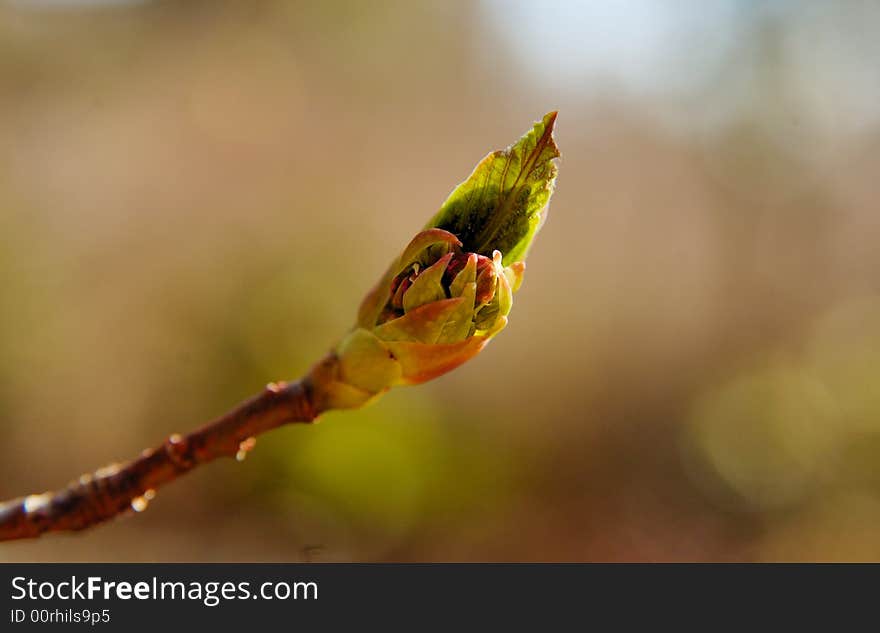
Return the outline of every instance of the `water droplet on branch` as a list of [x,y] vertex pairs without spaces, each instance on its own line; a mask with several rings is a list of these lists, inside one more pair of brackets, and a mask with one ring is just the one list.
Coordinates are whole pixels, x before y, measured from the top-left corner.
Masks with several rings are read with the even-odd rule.
[[136,512],[142,512],[147,509],[149,501],[143,496],[139,496],[131,500],[131,508]]
[[256,437],[250,437],[242,441],[239,445],[239,449],[235,456],[236,460],[240,462],[244,460],[249,452],[255,447],[256,443]]
[[24,501],[24,509],[26,513],[29,513],[37,511],[48,505],[52,499],[51,494],[47,492],[48,493],[36,494],[27,496]]

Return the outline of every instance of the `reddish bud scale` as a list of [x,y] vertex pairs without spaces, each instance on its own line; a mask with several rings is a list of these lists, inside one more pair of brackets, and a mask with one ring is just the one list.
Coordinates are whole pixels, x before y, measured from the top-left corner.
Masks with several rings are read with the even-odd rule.
[[398,277],[392,281],[390,304],[393,309],[398,310],[403,310],[403,297],[406,292],[411,286],[413,282],[418,275],[414,270]]
[[469,258],[469,253],[460,252],[454,255],[447,267],[443,278],[443,282],[446,287],[450,286],[455,277],[465,268]]
[[477,286],[475,303],[479,305],[491,301],[494,295],[496,275],[492,259],[482,255],[462,252],[455,255],[450,262],[446,270],[443,281],[447,288],[451,285],[456,276],[465,268],[469,259],[473,254],[477,257],[476,272]]
[[494,296],[497,278],[495,269],[492,260],[484,256],[478,255],[477,270],[477,285],[476,290],[475,303],[478,305],[490,302]]

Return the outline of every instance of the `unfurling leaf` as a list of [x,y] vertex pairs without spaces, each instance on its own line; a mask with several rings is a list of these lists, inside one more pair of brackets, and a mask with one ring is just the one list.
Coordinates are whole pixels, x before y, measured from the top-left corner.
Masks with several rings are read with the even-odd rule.
[[506,326],[514,295],[522,283],[527,251],[545,216],[557,172],[553,160],[560,155],[552,134],[557,114],[552,111],[511,147],[491,153],[478,164],[469,178],[455,189],[425,229],[416,235],[361,304],[356,326],[336,348],[337,363],[330,378],[323,377],[324,399],[331,408],[358,407],[396,384],[414,384],[438,377],[476,355],[494,335]]
[[503,263],[507,265],[524,259],[532,239],[543,221],[545,209],[553,190],[557,169],[552,160],[561,156],[552,135],[557,113],[550,112],[516,143],[504,150],[492,152],[479,163],[469,178],[454,190],[428,225],[448,231],[461,240],[464,250],[491,257],[493,250],[503,253]]

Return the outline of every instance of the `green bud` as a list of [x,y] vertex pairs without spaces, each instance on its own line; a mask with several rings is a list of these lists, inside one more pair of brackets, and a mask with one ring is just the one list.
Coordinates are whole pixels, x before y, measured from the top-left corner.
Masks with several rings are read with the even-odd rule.
[[468,179],[456,188],[424,230],[417,234],[362,303],[355,328],[338,344],[332,369],[322,366],[321,383],[327,408],[358,407],[396,384],[418,384],[447,372],[476,355],[492,337],[506,326],[513,295],[522,283],[525,256],[544,219],[557,174],[553,160],[560,155],[552,135],[557,113],[551,112],[509,149],[493,152],[480,162]]

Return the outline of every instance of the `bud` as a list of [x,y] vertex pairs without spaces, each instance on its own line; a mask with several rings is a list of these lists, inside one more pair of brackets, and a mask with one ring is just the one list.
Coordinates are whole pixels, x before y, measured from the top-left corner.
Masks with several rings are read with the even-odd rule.
[[555,181],[556,167],[552,160],[560,156],[552,135],[556,112],[548,114],[512,147],[489,154],[475,169],[469,178],[455,189],[426,228],[416,235],[361,304],[355,328],[337,345],[330,364],[324,363],[314,381],[321,392],[324,408],[356,408],[396,384],[417,384],[446,373],[476,355],[507,324],[513,296],[522,283],[526,254],[543,221]]

